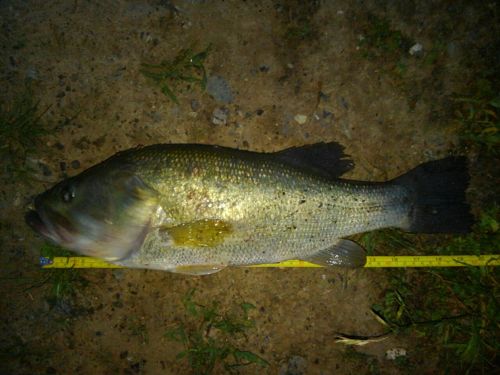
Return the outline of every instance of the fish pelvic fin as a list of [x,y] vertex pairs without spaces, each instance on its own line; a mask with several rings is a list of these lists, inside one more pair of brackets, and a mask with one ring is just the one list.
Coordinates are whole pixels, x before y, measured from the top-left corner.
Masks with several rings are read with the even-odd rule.
[[226,267],[226,265],[187,265],[183,266],[178,266],[170,270],[171,272],[189,275],[198,276],[209,275],[220,271]]
[[449,157],[444,159],[428,162],[421,165],[394,180],[394,183],[404,186],[410,193],[411,208],[407,227],[401,228],[411,232],[420,233],[469,233],[474,218],[470,212],[470,207],[466,201],[466,190],[468,186],[469,178],[467,167],[467,161],[465,157]]
[[349,240],[339,239],[334,244],[327,248],[323,249],[304,260],[320,265],[328,267],[335,266],[349,267],[353,268],[362,267],[366,264],[366,251],[358,244]]

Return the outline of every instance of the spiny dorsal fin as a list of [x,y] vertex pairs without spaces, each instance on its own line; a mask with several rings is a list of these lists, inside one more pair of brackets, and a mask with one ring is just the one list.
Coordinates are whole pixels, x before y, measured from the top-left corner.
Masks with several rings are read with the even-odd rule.
[[298,168],[315,172],[325,177],[332,178],[338,178],[343,174],[350,170],[354,167],[354,163],[344,153],[344,147],[334,141],[327,143],[320,143],[290,148],[274,153],[278,160]]

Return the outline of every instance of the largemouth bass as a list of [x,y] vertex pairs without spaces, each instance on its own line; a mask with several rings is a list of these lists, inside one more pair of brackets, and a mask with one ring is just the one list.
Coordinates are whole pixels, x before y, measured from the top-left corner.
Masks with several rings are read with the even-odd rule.
[[302,259],[324,265],[361,266],[365,263],[365,252],[359,245],[342,237],[382,228],[394,227],[413,232],[466,232],[473,221],[465,198],[468,176],[464,157],[453,157],[426,163],[391,181],[381,183],[340,180],[340,175],[353,166],[336,143],[322,143],[271,153],[259,153],[205,145],[155,145],[123,151],[77,175],[63,181],[35,198],[35,208],[25,216],[28,224],[45,237],[71,250],[128,267],[157,269],[190,274],[209,274],[230,266],[270,263],[291,259]]

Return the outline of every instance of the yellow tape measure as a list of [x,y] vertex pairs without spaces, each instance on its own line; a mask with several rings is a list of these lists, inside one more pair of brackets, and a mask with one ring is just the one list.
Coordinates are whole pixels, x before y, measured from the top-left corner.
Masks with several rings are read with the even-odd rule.
[[[482,255],[478,256],[472,255],[455,255],[453,256],[368,256],[364,268],[383,268],[406,267],[451,267],[474,266],[500,266],[500,255]],[[98,258],[86,257],[55,257],[52,259],[41,257],[39,262],[43,268],[122,268],[124,267],[112,264]],[[290,260],[278,263],[253,265],[249,267],[279,268],[283,267],[304,268],[318,268],[323,266],[300,260]]]

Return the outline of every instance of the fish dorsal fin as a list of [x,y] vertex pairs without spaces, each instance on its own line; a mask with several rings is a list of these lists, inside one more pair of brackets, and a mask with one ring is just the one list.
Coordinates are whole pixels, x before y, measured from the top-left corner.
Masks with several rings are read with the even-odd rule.
[[200,276],[205,275],[209,275],[220,271],[227,267],[224,265],[188,265],[186,266],[178,266],[171,272],[197,276],[196,275]]
[[312,171],[328,178],[337,178],[353,168],[354,164],[344,153],[344,147],[336,142],[331,142],[327,143],[319,143],[297,147],[290,148],[274,153],[279,160],[285,163],[301,169]]
[[334,266],[353,267],[363,267],[366,262],[366,252],[361,246],[354,242],[349,240],[340,239],[335,243],[329,247],[320,251],[304,260],[327,267]]

